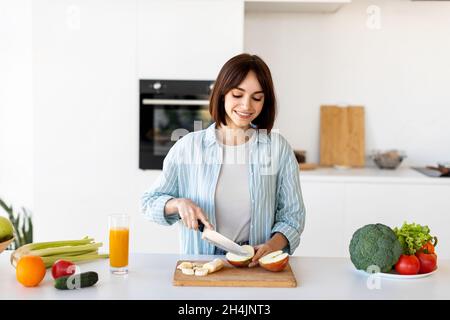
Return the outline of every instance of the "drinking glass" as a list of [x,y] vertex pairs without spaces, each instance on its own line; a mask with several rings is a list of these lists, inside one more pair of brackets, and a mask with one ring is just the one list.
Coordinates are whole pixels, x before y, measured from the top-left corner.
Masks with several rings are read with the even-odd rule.
[[125,214],[113,214],[108,217],[109,223],[109,239],[110,271],[114,274],[128,274],[129,243],[129,216]]

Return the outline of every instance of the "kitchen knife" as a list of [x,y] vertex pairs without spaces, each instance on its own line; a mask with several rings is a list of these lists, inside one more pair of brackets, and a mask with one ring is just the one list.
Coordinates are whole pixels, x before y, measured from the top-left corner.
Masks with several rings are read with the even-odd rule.
[[202,234],[202,239],[206,240],[218,247],[226,251],[231,252],[235,254],[243,256],[247,256],[248,252],[244,248],[228,238],[217,232],[213,230],[206,228],[202,222],[198,219],[198,229]]

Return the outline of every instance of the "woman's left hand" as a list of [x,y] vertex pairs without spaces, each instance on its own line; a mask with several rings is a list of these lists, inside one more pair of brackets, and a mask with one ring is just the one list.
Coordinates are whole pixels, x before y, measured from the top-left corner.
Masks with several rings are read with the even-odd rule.
[[256,251],[251,263],[250,262],[249,267],[254,267],[258,265],[259,264],[258,260],[269,253],[276,251],[277,249],[272,247],[270,243],[270,241],[267,242],[263,244],[259,245],[258,245],[254,247],[255,251]]
[[258,265],[259,264],[258,260],[262,257],[272,252],[285,248],[288,243],[288,241],[286,237],[282,234],[278,232],[276,233],[275,233],[271,239],[266,242],[266,243],[255,246],[254,248],[256,252],[253,258],[252,257],[252,261],[249,265],[249,267],[253,267]]

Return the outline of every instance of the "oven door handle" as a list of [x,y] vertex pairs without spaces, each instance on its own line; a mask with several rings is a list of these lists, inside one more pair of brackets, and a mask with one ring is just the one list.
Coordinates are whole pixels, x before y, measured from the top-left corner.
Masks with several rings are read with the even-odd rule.
[[175,105],[190,106],[209,105],[209,100],[194,100],[174,99],[142,99],[142,104],[145,105]]

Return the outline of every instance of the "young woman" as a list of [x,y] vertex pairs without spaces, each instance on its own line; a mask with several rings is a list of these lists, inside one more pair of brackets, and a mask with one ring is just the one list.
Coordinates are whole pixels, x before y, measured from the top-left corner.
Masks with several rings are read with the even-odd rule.
[[147,218],[162,225],[171,225],[182,219],[181,234],[182,254],[225,254],[222,250],[202,239],[198,227],[198,219],[208,228],[212,228],[240,244],[249,244],[255,247],[256,253],[250,266],[256,266],[259,258],[273,251],[282,250],[292,254],[299,244],[305,221],[305,210],[302,198],[299,177],[299,168],[293,150],[284,138],[272,129],[276,112],[276,102],[270,70],[261,58],[255,55],[241,54],[230,59],[222,68],[217,78],[211,95],[209,109],[214,123],[206,129],[189,133],[174,144],[164,161],[162,174],[150,190],[145,193],[142,199],[142,211]]

